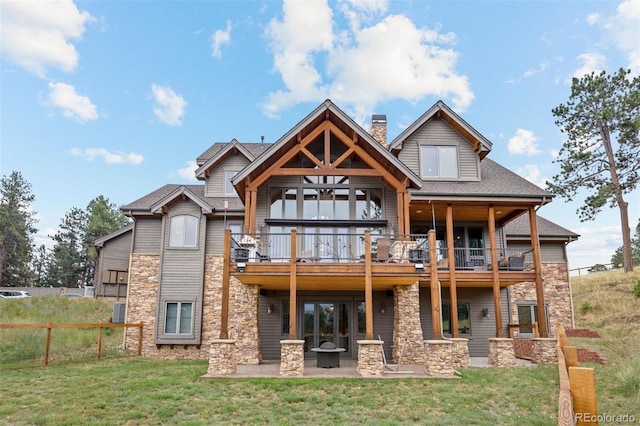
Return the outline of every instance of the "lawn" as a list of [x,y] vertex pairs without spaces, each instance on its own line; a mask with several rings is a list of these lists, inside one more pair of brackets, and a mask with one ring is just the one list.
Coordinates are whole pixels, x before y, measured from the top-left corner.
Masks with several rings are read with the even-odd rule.
[[[510,368],[471,368],[463,370],[461,379],[287,379],[281,378],[263,379],[201,378],[207,371],[207,361],[161,361],[145,358],[112,358],[94,362],[81,357],[49,368],[0,369],[0,424],[17,425],[134,424],[157,425],[166,424],[197,425],[224,424],[475,424],[480,425],[509,424],[546,425],[557,424],[558,366],[545,366]],[[632,293],[640,278],[640,271],[630,274],[607,270],[572,279],[572,285],[577,327],[601,332],[603,339],[570,338],[570,344],[601,351],[609,361],[606,365],[594,363],[580,364],[595,368],[599,412],[611,415],[631,415],[640,420],[640,317],[639,300]],[[56,322],[82,322],[74,315],[90,316],[89,322],[96,322],[110,315],[110,308],[94,300],[63,300],[53,298],[54,302],[35,299],[0,305],[0,322]],[[78,345],[74,352],[90,351],[93,340],[85,337],[68,338],[65,345]],[[18,353],[24,342],[10,341],[6,337],[17,339],[16,335],[0,334],[1,348],[11,347],[11,354]]]
[[158,361],[142,358],[128,358],[68,366],[2,371],[0,422],[13,425],[94,424],[142,424],[149,425],[172,424],[197,425],[226,424],[513,424],[556,424],[557,372],[554,366],[495,369],[473,368],[464,371],[462,379],[233,379],[228,378],[200,379],[207,369],[207,361]]

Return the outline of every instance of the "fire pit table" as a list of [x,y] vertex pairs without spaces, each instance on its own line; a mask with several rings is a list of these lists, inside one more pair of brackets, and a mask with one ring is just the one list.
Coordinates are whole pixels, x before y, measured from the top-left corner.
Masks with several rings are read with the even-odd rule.
[[327,368],[340,367],[340,353],[347,350],[344,348],[339,348],[332,342],[324,342],[317,348],[312,348],[311,351],[317,353],[317,368]]

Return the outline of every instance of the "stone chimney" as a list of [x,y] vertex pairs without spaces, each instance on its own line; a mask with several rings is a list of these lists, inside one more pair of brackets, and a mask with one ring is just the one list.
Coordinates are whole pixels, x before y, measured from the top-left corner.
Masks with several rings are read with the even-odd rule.
[[382,114],[373,114],[372,117],[370,133],[372,137],[386,149],[387,147],[387,120],[386,115]]

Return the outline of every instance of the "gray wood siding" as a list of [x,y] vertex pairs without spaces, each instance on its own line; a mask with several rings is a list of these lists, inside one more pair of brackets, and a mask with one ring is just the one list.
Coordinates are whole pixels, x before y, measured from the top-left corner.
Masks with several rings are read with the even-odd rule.
[[131,245],[132,233],[130,231],[108,241],[100,251],[101,259],[101,271],[108,270],[117,270],[124,271],[128,270]]
[[[128,271],[132,236],[132,232],[130,231],[109,240],[100,251],[99,260],[99,270],[96,275],[96,281],[94,284],[96,287],[96,295],[111,295],[111,292],[117,292],[117,285],[108,285],[105,287],[103,283],[103,272],[109,270]],[[125,290],[127,282],[123,282]]]
[[[567,262],[565,246],[563,242],[542,242],[541,240],[540,245],[541,263],[549,262],[554,263],[563,262]],[[512,243],[514,242],[508,244],[509,251],[516,250],[525,252],[526,251],[531,250],[531,245],[527,242],[522,242]],[[526,260],[532,259],[532,253],[528,253]]]
[[459,180],[480,180],[480,168],[478,155],[473,150],[473,146],[465,139],[444,121],[436,119],[432,119],[410,136],[404,143],[403,148],[398,157],[402,162],[419,176],[421,176],[420,163],[420,145],[453,145],[457,146],[459,173]]
[[137,218],[134,225],[135,239],[133,250],[134,253],[143,254],[159,254],[162,247],[161,241],[162,219],[160,218],[155,217],[151,218]]
[[[459,288],[457,294],[459,303],[470,303],[470,334],[459,336],[470,339],[468,343],[470,356],[475,357],[488,357],[489,344],[488,339],[495,337],[495,322],[492,288]],[[429,287],[420,287],[420,313],[424,339],[432,339],[432,325],[430,291]],[[504,334],[508,337],[508,324],[510,320],[508,305],[508,295],[506,289],[501,289],[501,309]],[[442,302],[449,302],[449,288],[442,288]],[[482,317],[482,311],[484,307],[489,308],[489,318]]]
[[[289,301],[289,293],[285,291],[266,291],[259,298],[259,313],[258,318],[260,342],[263,359],[268,360],[275,360],[280,359],[281,349],[280,340],[288,339],[288,334],[282,334],[282,301]],[[393,308],[393,295],[389,295],[385,292],[373,292],[374,320],[374,335],[377,340],[378,334],[384,341],[385,354],[390,361],[392,354],[393,322],[394,315]],[[347,301],[351,302],[350,323],[351,345],[352,351],[349,355],[353,358],[357,358],[357,340],[363,340],[366,335],[357,333],[357,316],[356,303],[364,300],[364,295],[360,292],[339,292],[329,293],[307,292],[298,292],[299,304],[301,300],[320,300]],[[271,314],[267,314],[267,309],[271,303],[275,309]],[[386,311],[383,316],[380,312],[380,308],[384,302]],[[300,319],[298,319],[298,327],[302,326]],[[300,314],[300,305],[298,305],[298,314]]]
[[225,171],[233,171],[238,172],[245,168],[250,163],[242,154],[237,154],[229,157],[213,169],[205,185],[205,196],[210,197],[222,197],[227,196],[224,191],[224,185]]
[[[207,223],[206,217],[202,215],[200,207],[188,200],[179,202],[171,206],[168,214],[163,217],[163,234],[164,238],[161,263],[156,342],[160,344],[200,344],[201,335],[203,286],[205,242]],[[193,336],[164,335],[166,308],[166,302],[193,302]],[[194,248],[175,248],[169,247],[170,223],[172,217],[184,214],[192,215],[199,219],[198,230],[198,246]]]

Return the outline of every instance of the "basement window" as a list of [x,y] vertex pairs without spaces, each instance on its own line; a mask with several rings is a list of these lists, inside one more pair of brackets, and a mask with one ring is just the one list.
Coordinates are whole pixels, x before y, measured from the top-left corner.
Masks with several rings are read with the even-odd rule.
[[169,302],[166,304],[165,327],[165,334],[191,335],[193,330],[193,302]]
[[[470,329],[470,303],[458,303],[458,333],[461,335],[467,335],[471,334]],[[442,323],[443,333],[451,335],[452,334],[451,327],[451,307],[450,303],[442,303]]]

